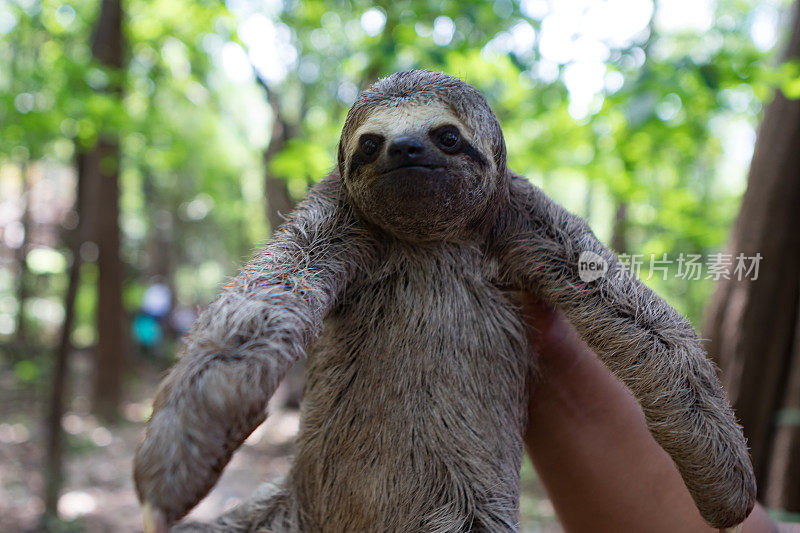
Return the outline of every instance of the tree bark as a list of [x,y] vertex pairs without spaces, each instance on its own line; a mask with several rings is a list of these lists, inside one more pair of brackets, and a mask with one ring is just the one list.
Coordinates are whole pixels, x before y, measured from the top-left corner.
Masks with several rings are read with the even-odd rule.
[[[771,488],[770,464],[772,452],[785,453],[774,447],[776,436],[775,416],[782,407],[796,405],[795,395],[789,387],[790,368],[796,374],[800,359],[796,341],[800,292],[800,239],[798,209],[800,200],[800,100],[789,100],[779,91],[766,109],[758,134],[743,202],[729,244],[727,252],[752,257],[759,253],[762,257],[757,279],[722,279],[707,315],[705,337],[711,339],[708,349],[710,355],[723,369],[723,382],[743,427],[750,446],[761,498],[780,490]],[[791,37],[785,56],[787,60],[800,57],[800,2],[797,2],[791,32]],[[770,500],[779,501],[789,510],[800,511],[800,500],[795,496],[790,500],[770,496]],[[800,445],[795,428],[781,439],[790,439],[795,451]],[[785,473],[796,485],[800,475],[796,459],[792,470]],[[791,462],[780,458],[788,468]]]
[[294,207],[295,203],[290,195],[286,180],[275,176],[271,172],[269,167],[272,159],[284,149],[287,143],[295,134],[295,129],[284,118],[277,94],[265,83],[257,77],[260,83],[265,90],[273,115],[272,130],[270,141],[263,154],[263,158],[265,181],[266,212],[271,234],[284,222],[285,218]]
[[267,216],[270,227],[270,233],[273,233],[284,221],[286,216],[293,210],[295,203],[290,196],[286,180],[272,175],[267,170],[265,173],[265,191],[267,199]]
[[125,365],[122,295],[122,265],[119,256],[118,195],[119,197],[117,168],[106,167],[108,161],[118,158],[119,154],[117,144],[104,139],[99,141],[88,160],[93,169],[95,193],[99,201],[96,205],[96,225],[93,233],[98,249],[98,262],[97,342],[95,354],[94,411],[105,420],[114,420],[121,397],[121,380]]
[[627,241],[628,225],[627,213],[628,211],[628,203],[624,201],[617,201],[616,206],[615,215],[611,240],[611,246],[613,250],[619,254],[627,253],[628,245]]
[[64,297],[64,318],[61,329],[59,343],[55,353],[50,390],[50,396],[45,417],[45,456],[43,477],[44,481],[44,499],[43,528],[47,528],[51,520],[58,517],[57,504],[63,484],[63,430],[61,425],[66,403],[66,384],[68,380],[69,356],[72,350],[71,337],[74,321],[75,302],[80,282],[80,270],[81,264],[80,247],[84,240],[88,221],[83,216],[86,206],[86,189],[84,157],[79,154],[76,158],[77,181],[76,186],[77,193],[75,207],[78,217],[78,224],[65,239],[72,255],[67,290]]
[[20,169],[22,184],[21,193],[23,204],[23,211],[21,219],[24,235],[20,246],[16,253],[17,269],[17,282],[16,293],[18,309],[15,337],[20,347],[24,347],[28,339],[25,315],[25,307],[28,297],[29,271],[27,265],[27,256],[30,245],[32,225],[30,213],[31,195],[29,183],[29,164],[26,158],[20,165]]
[[[95,352],[95,375],[93,397],[93,410],[101,417],[107,420],[114,419],[121,396],[121,379],[125,364],[124,338],[122,324],[123,317],[122,296],[122,265],[119,255],[119,211],[118,207],[119,187],[119,149],[117,135],[103,131],[97,143],[87,155],[86,170],[89,186],[93,188],[93,195],[97,200],[94,204],[96,222],[91,235],[99,248],[98,265],[97,344]],[[103,0],[92,45],[94,58],[107,67],[121,73],[123,62],[122,10],[120,0]],[[119,96],[121,88],[118,79],[109,89]]]
[[74,321],[74,305],[80,278],[80,262],[79,254],[73,254],[73,263],[70,268],[68,287],[64,300],[65,312],[59,344],[56,354],[51,387],[51,393],[46,421],[46,437],[45,470],[44,474],[45,484],[44,491],[45,515],[51,517],[57,517],[57,505],[63,482],[63,432],[61,423],[65,409],[66,384],[67,380],[69,354],[72,348],[70,337]]
[[794,512],[800,511],[800,482],[798,476],[800,472],[800,320],[795,326],[795,337],[791,367],[788,378],[788,384],[783,405],[780,411],[776,412],[775,421],[776,425],[774,441],[768,475],[769,482],[766,491],[765,500],[768,506],[776,508],[782,508]]

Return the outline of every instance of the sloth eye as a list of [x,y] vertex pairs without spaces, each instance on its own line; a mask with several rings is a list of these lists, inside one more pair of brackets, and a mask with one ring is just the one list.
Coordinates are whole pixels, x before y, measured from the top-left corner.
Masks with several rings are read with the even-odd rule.
[[450,147],[455,146],[459,139],[457,133],[450,131],[446,131],[441,134],[440,138],[440,142],[443,146]]
[[433,131],[431,136],[438,146],[444,151],[451,154],[459,151],[461,147],[461,136],[459,131],[455,126],[447,125]]
[[377,150],[378,146],[376,142],[372,139],[369,138],[362,141],[361,146],[362,151],[369,155],[373,154]]
[[371,156],[375,155],[379,148],[381,144],[382,140],[379,136],[366,134],[362,136],[359,142],[359,148],[362,153],[366,156]]

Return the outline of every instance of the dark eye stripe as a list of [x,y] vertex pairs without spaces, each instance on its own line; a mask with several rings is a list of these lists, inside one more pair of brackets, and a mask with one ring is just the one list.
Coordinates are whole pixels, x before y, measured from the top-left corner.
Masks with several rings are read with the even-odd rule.
[[461,152],[468,156],[468,157],[484,167],[488,167],[488,163],[487,159],[483,156],[479,150],[465,140],[462,140],[462,147]]
[[[383,136],[374,134],[365,134],[360,137],[354,152],[350,157],[348,176],[352,177],[359,168],[374,161],[380,153],[380,149],[385,139]],[[370,154],[366,154],[362,149],[363,144],[367,139],[374,142],[376,146],[375,151]]]
[[442,138],[441,137],[449,131],[453,131],[458,137],[457,143],[458,148],[456,153],[460,153],[465,155],[483,167],[488,167],[489,165],[488,161],[479,150],[478,150],[461,135],[460,130],[455,126],[450,124],[446,124],[431,130],[430,134],[435,143]]

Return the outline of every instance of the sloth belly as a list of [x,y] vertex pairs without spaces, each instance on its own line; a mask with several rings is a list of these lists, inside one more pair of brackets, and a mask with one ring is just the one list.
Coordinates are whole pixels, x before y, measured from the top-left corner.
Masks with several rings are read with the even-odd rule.
[[481,277],[448,277],[430,268],[423,272],[406,272],[352,289],[329,319],[308,363],[297,454],[289,484],[298,501],[302,531],[500,531],[516,529],[519,492],[519,475],[531,355],[517,305]]

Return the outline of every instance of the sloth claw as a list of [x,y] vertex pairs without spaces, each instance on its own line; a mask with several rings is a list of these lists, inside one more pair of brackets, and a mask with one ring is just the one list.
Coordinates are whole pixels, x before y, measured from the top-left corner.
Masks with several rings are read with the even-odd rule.
[[144,533],[168,533],[169,529],[165,515],[162,511],[154,507],[149,503],[145,503],[142,508]]

